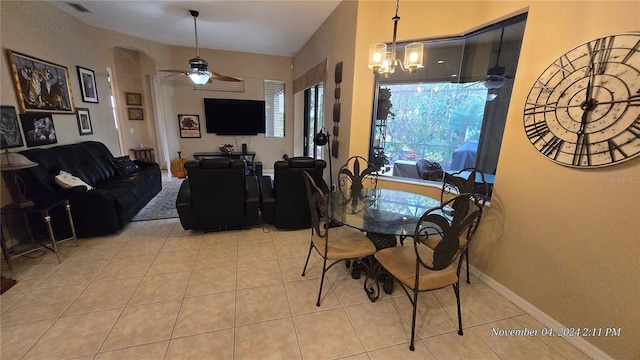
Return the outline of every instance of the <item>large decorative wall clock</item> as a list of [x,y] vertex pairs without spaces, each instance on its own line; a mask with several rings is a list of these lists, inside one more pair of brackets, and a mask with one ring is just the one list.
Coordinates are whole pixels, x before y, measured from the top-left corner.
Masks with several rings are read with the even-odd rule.
[[524,110],[524,127],[527,137],[537,150],[551,160],[568,167],[591,168],[617,164],[640,155],[640,32],[617,34],[596,39],[578,46],[556,59],[539,77],[529,92]]

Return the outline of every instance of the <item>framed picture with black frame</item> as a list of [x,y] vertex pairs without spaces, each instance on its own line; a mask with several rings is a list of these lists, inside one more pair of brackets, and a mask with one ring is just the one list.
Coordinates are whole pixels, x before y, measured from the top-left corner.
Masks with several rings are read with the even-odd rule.
[[76,108],[76,115],[78,124],[79,134],[80,136],[89,135],[93,134],[91,118],[90,117],[90,113],[88,108]]
[[23,140],[17,115],[16,110],[14,106],[0,106],[1,113],[0,130],[0,149],[6,149],[24,146]]
[[200,124],[199,115],[185,114],[179,114],[178,119],[180,131],[180,138],[201,138]]
[[44,145],[55,144],[57,143],[57,137],[53,121],[53,116],[48,113],[25,113],[20,115],[21,121],[25,136],[25,139],[27,147],[32,147]]
[[82,96],[82,101],[92,103],[98,103],[98,96],[95,75],[94,71],[76,65]]

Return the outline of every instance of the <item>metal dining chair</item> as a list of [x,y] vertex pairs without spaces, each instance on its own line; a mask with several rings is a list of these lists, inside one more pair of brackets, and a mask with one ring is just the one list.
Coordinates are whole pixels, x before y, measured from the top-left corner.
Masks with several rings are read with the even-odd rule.
[[369,182],[368,187],[377,188],[378,172],[378,168],[363,157],[359,156],[353,156],[348,159],[346,163],[340,167],[338,174],[338,185],[343,195],[360,193],[365,188],[365,181]]
[[[414,346],[418,300],[418,292],[435,290],[452,286],[457,300],[458,322],[458,334],[463,335],[461,314],[459,276],[463,257],[476,230],[482,214],[482,207],[478,205],[478,196],[471,194],[462,194],[447,201],[439,206],[427,210],[421,217],[416,227],[412,244],[379,250],[374,256],[385,270],[401,285],[413,307],[411,340],[409,348],[413,352]],[[451,207],[456,200],[461,203],[474,204],[469,211],[454,211],[451,218]],[[438,240],[436,245],[432,248],[424,244],[430,241],[433,236]],[[460,242],[461,237],[466,239],[465,243]]]
[[330,216],[326,196],[314,181],[309,173],[303,172],[304,177],[308,202],[311,215],[311,231],[309,252],[303,269],[302,276],[305,276],[307,267],[311,253],[314,249],[322,256],[323,260],[321,281],[316,306],[320,306],[322,290],[326,273],[332,266],[342,261],[360,259],[372,255],[376,252],[376,248],[366,235],[354,228],[346,226],[330,227]]
[[[475,168],[467,168],[451,173],[444,172],[443,184],[441,191],[441,203],[447,199],[462,194],[476,194],[478,199],[478,205],[483,207],[489,198],[489,186],[486,180],[483,172]],[[469,263],[469,251],[467,247],[464,256],[466,263],[466,281],[470,284]],[[465,208],[467,204],[454,203],[452,206],[453,209],[458,209],[464,204]],[[460,241],[466,241],[462,237]]]

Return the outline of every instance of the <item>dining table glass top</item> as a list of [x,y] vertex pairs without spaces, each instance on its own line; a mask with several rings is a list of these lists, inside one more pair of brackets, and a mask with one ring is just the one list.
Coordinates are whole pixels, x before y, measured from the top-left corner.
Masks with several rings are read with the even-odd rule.
[[365,188],[358,192],[334,192],[329,195],[330,212],[333,220],[364,231],[388,235],[413,236],[417,223],[422,215],[429,209],[440,205],[440,200],[423,195],[398,190],[373,188]]

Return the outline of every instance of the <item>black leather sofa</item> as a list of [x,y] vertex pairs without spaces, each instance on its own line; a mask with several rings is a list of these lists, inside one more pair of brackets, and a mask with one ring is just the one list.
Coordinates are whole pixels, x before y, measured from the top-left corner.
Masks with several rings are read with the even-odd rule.
[[188,176],[181,185],[176,201],[176,206],[182,226],[185,230],[191,229],[208,231],[247,227],[258,223],[259,191],[257,179],[254,175],[245,175],[245,164],[243,160],[220,157],[213,157],[194,161],[187,161],[185,166]]
[[[27,191],[27,197],[36,201],[59,196],[69,196],[74,225],[78,237],[89,237],[106,235],[118,232],[162,189],[161,170],[157,163],[134,161],[139,168],[130,174],[120,174],[114,163],[114,157],[106,146],[99,142],[87,141],[74,144],[56,146],[49,148],[37,148],[20,151],[22,155],[39,164],[39,166],[23,170],[23,175]],[[69,189],[64,189],[55,182],[55,178],[61,170],[65,171],[81,179],[96,189],[87,191],[86,187],[76,187]],[[63,210],[52,216],[52,225],[57,227],[64,226],[69,227]]]
[[273,224],[276,228],[286,230],[302,229],[311,227],[311,220],[309,206],[306,195],[306,190],[303,176],[303,172],[308,172],[317,184],[327,194],[328,188],[323,178],[323,172],[326,167],[326,161],[307,157],[294,157],[281,161],[275,161],[274,166],[274,175],[273,184],[269,176],[261,176],[260,181],[262,202],[261,206],[263,222]]

